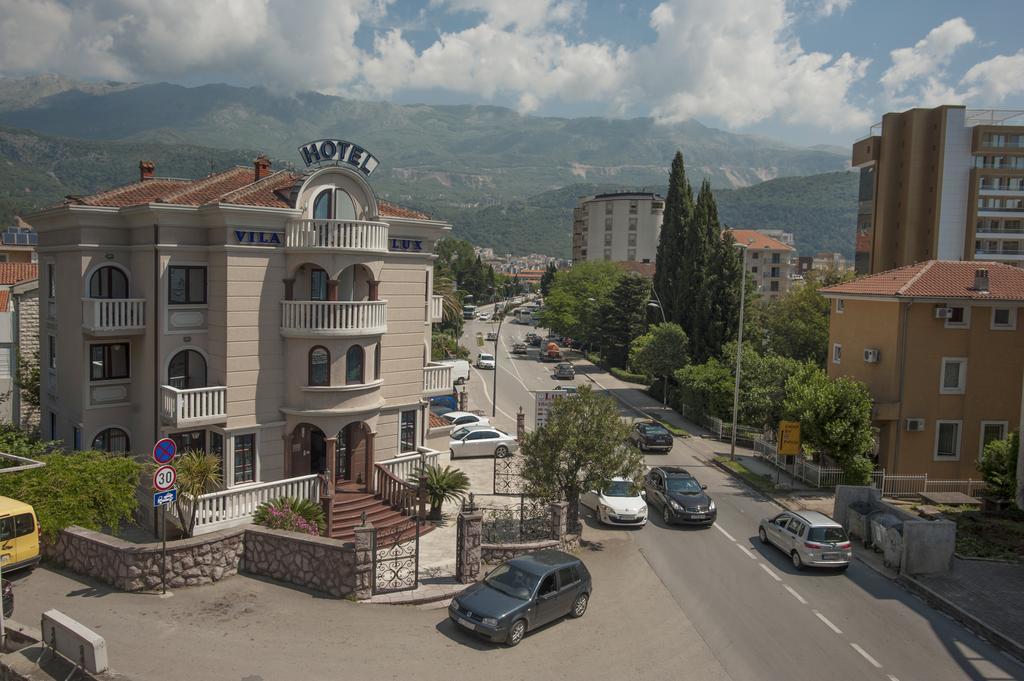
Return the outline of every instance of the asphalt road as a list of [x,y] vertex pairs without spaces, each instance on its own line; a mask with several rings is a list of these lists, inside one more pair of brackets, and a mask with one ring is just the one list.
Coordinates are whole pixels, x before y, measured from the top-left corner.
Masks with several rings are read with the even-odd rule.
[[[844,573],[794,570],[786,556],[773,547],[761,545],[757,537],[757,521],[781,510],[704,461],[726,446],[697,438],[678,439],[670,455],[647,455],[647,464],[685,464],[709,489],[718,507],[718,523],[711,529],[669,528],[654,520],[641,530],[621,530],[628,534],[734,681],[849,679],[879,679],[884,681],[1024,679],[1024,666],[928,606],[858,561]],[[498,351],[497,422],[514,427],[514,414],[520,405],[527,413],[527,427],[533,427],[533,401],[529,391],[550,389],[559,382],[550,377],[551,365],[511,356],[507,351],[530,327],[503,323]],[[491,404],[493,374],[475,370],[469,387],[473,406],[483,408]],[[603,372],[579,373],[574,383],[596,382],[629,401],[629,387]],[[463,343],[475,353],[494,349],[493,341],[486,349],[476,346],[475,333],[495,329],[496,323],[467,322]]]

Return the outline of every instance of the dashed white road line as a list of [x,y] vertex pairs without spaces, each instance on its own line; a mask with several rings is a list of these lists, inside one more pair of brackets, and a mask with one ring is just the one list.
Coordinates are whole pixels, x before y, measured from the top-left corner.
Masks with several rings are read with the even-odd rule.
[[899,679],[893,675],[889,674],[888,677],[889,681],[899,681]]
[[820,620],[836,634],[842,635],[842,631],[826,617],[818,611],[814,610],[813,612],[819,620]]
[[782,578],[777,575],[773,570],[763,563],[759,563],[760,567],[770,575],[775,581],[780,582],[782,581]]
[[714,527],[731,541],[736,542],[735,538],[731,535],[719,525],[716,523],[712,526]]
[[797,601],[806,606],[807,602],[798,592],[788,585],[784,585],[784,587]]
[[863,657],[876,668],[880,668],[883,666],[862,648],[857,644],[851,642],[851,646]]
[[752,552],[740,544],[737,543],[736,546],[742,551],[750,558],[756,560],[757,558]]

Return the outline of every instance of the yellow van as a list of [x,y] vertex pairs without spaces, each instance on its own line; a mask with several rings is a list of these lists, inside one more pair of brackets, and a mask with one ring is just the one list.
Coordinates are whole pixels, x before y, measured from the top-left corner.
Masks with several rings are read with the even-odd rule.
[[40,559],[39,527],[33,506],[11,498],[0,496],[0,568],[4,572],[35,565]]

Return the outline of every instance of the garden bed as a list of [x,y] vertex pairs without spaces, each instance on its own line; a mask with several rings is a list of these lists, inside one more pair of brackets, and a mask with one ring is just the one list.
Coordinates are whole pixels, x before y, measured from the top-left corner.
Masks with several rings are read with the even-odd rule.
[[1024,512],[1016,509],[995,513],[989,513],[963,506],[943,506],[939,507],[943,517],[957,523],[956,553],[962,557],[1004,560],[1024,563]]

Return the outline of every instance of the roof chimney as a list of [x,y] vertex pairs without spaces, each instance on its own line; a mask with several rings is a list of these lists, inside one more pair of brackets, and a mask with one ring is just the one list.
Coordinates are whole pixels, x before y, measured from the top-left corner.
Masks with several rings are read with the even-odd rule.
[[987,269],[981,268],[977,268],[975,272],[974,290],[987,293],[989,290],[989,273]]
[[153,161],[140,160],[139,165],[139,170],[140,174],[139,178],[140,182],[154,177],[155,173],[155,165]]
[[254,182],[262,179],[266,177],[270,174],[271,162],[267,156],[262,154],[254,160]]

